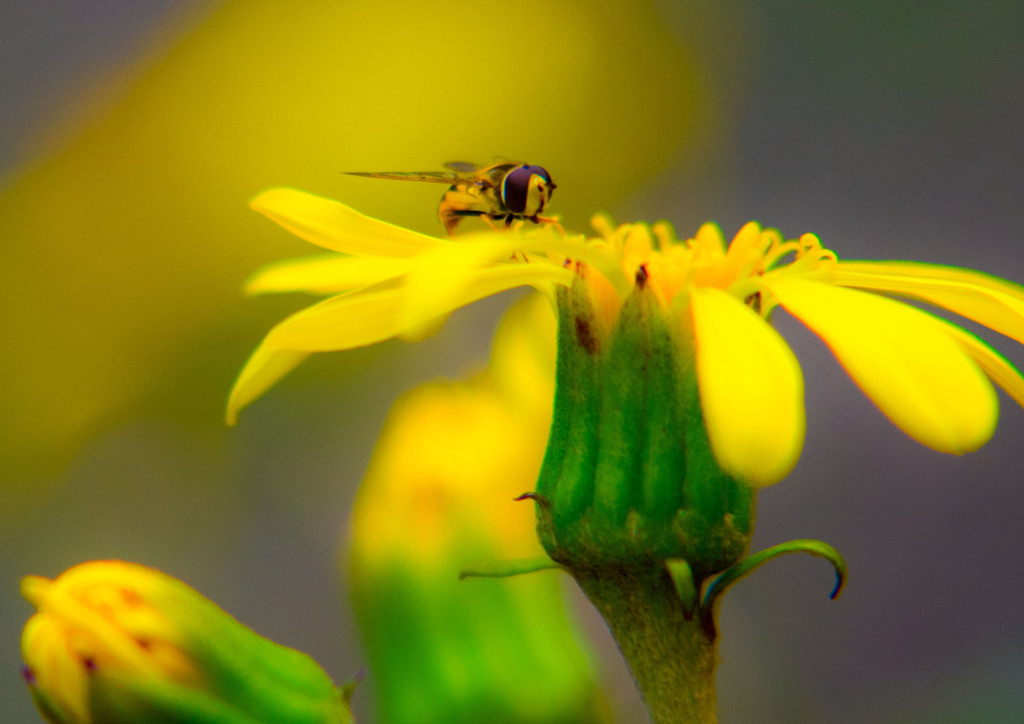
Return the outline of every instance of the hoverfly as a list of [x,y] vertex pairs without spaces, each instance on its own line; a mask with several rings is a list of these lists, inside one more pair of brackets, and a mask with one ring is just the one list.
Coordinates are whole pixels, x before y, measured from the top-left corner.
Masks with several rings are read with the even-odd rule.
[[464,217],[480,217],[492,226],[503,219],[507,228],[515,219],[527,219],[535,223],[555,221],[540,216],[549,201],[556,186],[547,171],[540,166],[504,161],[485,166],[464,162],[452,162],[443,165],[450,171],[440,172],[346,172],[350,175],[397,180],[408,180],[449,184],[449,188],[442,197],[438,209],[438,215],[449,236],[454,236],[455,227]]

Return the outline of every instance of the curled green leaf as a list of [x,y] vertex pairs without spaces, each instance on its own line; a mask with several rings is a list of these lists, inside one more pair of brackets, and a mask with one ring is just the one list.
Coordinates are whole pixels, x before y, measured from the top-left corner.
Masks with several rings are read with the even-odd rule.
[[836,584],[830,595],[831,600],[837,598],[841,592],[847,576],[847,566],[841,554],[833,547],[823,542],[809,539],[798,539],[774,546],[741,560],[726,570],[711,583],[706,591],[702,605],[702,611],[705,618],[710,618],[715,602],[727,588],[769,560],[788,553],[805,553],[828,560],[832,565],[836,574]]

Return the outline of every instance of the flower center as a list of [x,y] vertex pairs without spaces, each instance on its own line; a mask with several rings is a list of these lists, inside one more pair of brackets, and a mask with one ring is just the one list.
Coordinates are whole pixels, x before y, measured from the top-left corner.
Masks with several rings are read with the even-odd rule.
[[639,273],[663,306],[680,313],[689,305],[689,290],[694,287],[714,287],[730,292],[766,317],[772,305],[761,309],[762,277],[767,274],[805,274],[836,263],[836,255],[830,250],[823,248],[817,236],[808,233],[795,240],[784,240],[776,229],[763,229],[755,221],[745,224],[727,247],[718,226],[705,223],[693,238],[679,241],[669,224],[662,222],[649,226],[643,223],[614,226],[606,216],[596,216],[592,222],[601,239],[590,243],[617,258],[625,278],[635,282]]

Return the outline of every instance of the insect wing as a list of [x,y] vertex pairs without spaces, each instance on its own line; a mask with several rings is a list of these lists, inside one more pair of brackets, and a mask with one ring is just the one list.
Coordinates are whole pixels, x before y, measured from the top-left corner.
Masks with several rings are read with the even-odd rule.
[[523,165],[519,162],[509,161],[505,159],[500,159],[488,164],[477,164],[470,162],[459,161],[446,163],[444,167],[453,171],[463,180],[474,184],[478,187],[487,189],[500,187],[506,175],[512,170]]
[[458,177],[455,173],[447,172],[342,172],[347,175],[394,180],[402,180],[426,182],[441,183],[451,185],[457,183]]
[[448,169],[458,174],[465,175],[475,174],[481,167],[480,165],[471,162],[459,161],[454,161],[443,164],[443,167]]

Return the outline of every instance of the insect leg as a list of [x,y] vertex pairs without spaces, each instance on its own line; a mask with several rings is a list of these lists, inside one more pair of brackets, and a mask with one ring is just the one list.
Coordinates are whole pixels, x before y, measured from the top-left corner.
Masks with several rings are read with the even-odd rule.
[[565,232],[559,221],[558,217],[551,217],[533,216],[530,220],[538,224],[542,223],[552,225],[564,236]]

